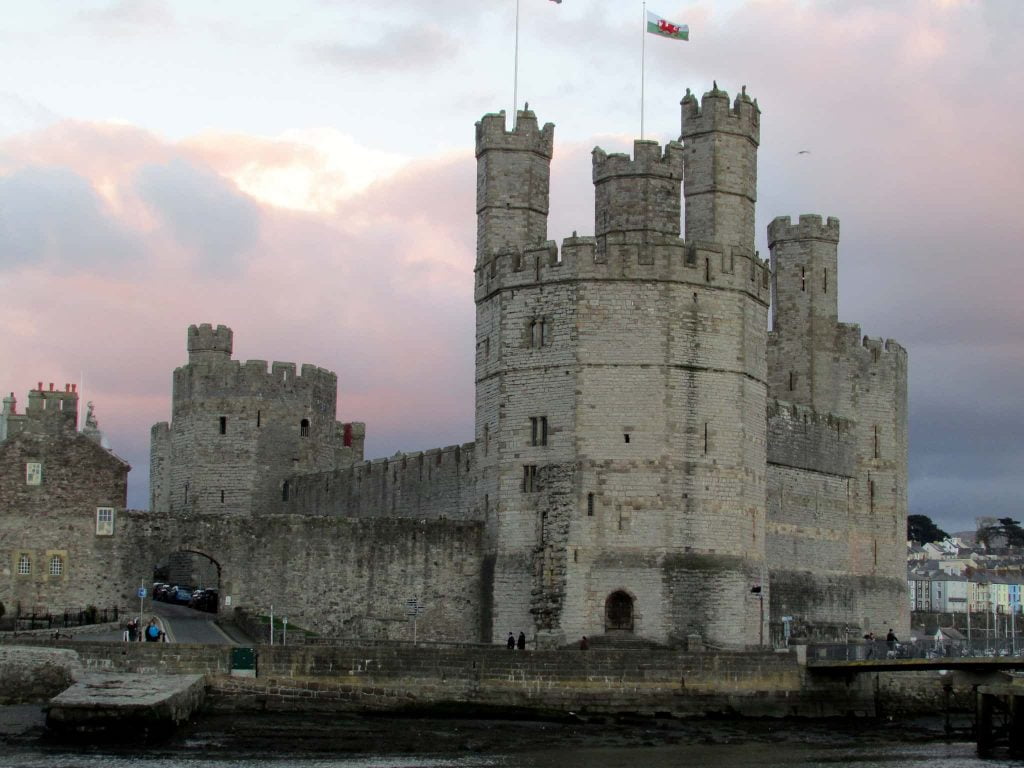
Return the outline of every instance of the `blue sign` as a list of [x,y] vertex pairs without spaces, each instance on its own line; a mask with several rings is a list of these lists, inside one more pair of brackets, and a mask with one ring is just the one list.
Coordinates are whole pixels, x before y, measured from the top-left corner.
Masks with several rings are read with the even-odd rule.
[[144,599],[147,595],[147,591],[145,587],[140,587],[138,590],[137,594],[140,599]]

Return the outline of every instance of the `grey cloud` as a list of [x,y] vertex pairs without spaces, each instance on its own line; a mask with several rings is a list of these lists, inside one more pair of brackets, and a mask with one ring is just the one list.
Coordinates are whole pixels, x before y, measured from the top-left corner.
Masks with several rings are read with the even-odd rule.
[[141,169],[136,178],[136,185],[142,199],[155,210],[178,242],[193,251],[199,258],[201,268],[217,273],[236,267],[246,251],[257,242],[259,231],[259,211],[255,203],[218,175],[178,158],[164,165],[149,165]]
[[88,181],[67,169],[30,167],[0,178],[0,270],[13,268],[21,265],[56,264],[74,270],[118,268],[143,252],[135,234],[121,227],[104,213],[102,202]]

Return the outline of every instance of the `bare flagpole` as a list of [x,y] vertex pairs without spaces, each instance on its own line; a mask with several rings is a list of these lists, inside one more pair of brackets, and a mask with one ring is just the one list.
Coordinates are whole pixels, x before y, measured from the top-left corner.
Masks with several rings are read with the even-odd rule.
[[641,80],[641,114],[640,139],[644,140],[644,116],[645,76],[645,54],[646,32],[646,3],[644,0],[642,11],[642,57]]
[[518,59],[519,37],[519,9],[520,5],[519,0],[516,0],[515,33],[514,75],[514,88],[512,118],[512,128],[515,129],[517,114],[518,92],[517,94],[518,84]]

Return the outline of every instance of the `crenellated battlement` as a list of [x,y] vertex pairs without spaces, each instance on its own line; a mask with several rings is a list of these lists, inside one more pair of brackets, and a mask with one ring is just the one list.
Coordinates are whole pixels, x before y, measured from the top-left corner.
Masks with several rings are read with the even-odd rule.
[[189,325],[187,332],[187,347],[190,361],[217,359],[229,358],[233,350],[233,334],[232,329],[224,325],[218,325],[215,329],[209,322],[199,325]]
[[541,284],[580,280],[644,280],[677,282],[713,288],[739,290],[766,304],[770,295],[768,263],[757,254],[740,248],[699,241],[685,242],[681,238],[648,233],[639,236],[618,233],[602,238],[574,236],[564,239],[560,250],[554,241],[548,241],[532,248],[497,254],[477,267],[475,297],[478,302],[497,291]]
[[730,107],[728,92],[718,89],[716,82],[711,91],[704,93],[699,106],[695,96],[687,89],[686,94],[681,102],[682,126],[681,136],[684,140],[702,134],[717,131],[745,136],[755,143],[759,145],[760,131],[760,112],[756,99],[751,99],[746,93],[745,85]]
[[663,150],[658,142],[650,140],[635,140],[633,159],[626,153],[607,154],[601,147],[595,147],[592,153],[593,169],[593,183],[598,184],[613,178],[624,177],[646,176],[677,180],[681,183],[684,163],[682,144],[676,141],[669,142]]
[[518,111],[514,127],[511,131],[506,130],[506,114],[504,110],[497,113],[489,113],[476,123],[476,157],[488,150],[525,151],[536,153],[550,159],[553,153],[554,124],[548,122],[540,129],[535,113],[529,109]]
[[836,336],[838,349],[856,359],[860,359],[863,363],[870,364],[876,363],[906,366],[907,358],[907,350],[895,340],[863,335],[859,324],[849,323],[838,323]]
[[801,214],[794,225],[789,216],[776,217],[768,226],[768,243],[771,248],[776,242],[790,240],[823,240],[838,243],[840,236],[840,220],[835,217],[829,217],[823,224],[821,215],[813,214]]

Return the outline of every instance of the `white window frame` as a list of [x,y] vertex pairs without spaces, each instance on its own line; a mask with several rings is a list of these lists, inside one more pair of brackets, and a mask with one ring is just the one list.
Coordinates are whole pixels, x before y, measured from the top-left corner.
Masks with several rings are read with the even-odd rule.
[[31,575],[31,557],[26,553],[19,553],[17,572],[19,576],[26,576]]
[[96,536],[112,536],[114,532],[114,509],[111,507],[98,507],[96,510]]
[[64,571],[64,565],[63,558],[58,554],[54,554],[50,556],[48,570],[50,577],[59,577],[63,575]]
[[42,462],[26,462],[26,484],[32,486],[37,486],[41,485],[42,467]]

